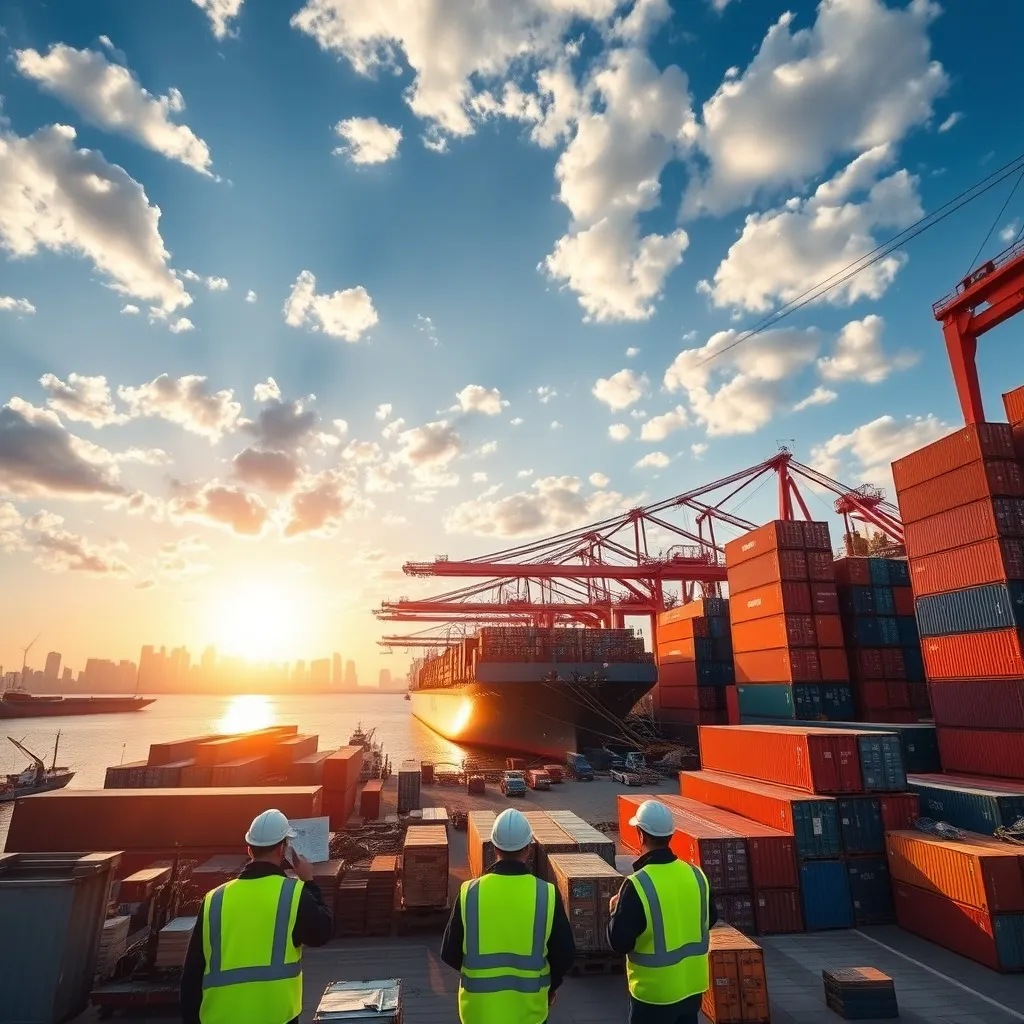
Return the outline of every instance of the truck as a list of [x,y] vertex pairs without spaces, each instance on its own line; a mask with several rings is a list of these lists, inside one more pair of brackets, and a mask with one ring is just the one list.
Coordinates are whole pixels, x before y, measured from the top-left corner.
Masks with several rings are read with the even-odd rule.
[[641,786],[641,777],[634,772],[611,769],[610,774],[612,781],[619,783],[626,786]]
[[536,790],[550,790],[552,780],[550,775],[547,771],[540,769],[534,769],[526,771],[526,782],[529,787]]
[[566,761],[567,767],[572,775],[578,780],[592,781],[594,778],[594,769],[586,758],[580,753],[573,751],[568,751],[566,755]]
[[500,789],[503,794],[508,797],[518,796],[523,797],[526,795],[526,783],[522,771],[504,771],[500,783]]

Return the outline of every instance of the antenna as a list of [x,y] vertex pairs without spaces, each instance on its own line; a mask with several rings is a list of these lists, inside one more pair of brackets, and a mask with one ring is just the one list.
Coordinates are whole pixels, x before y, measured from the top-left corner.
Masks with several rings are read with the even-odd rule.
[[33,639],[27,646],[22,648],[23,654],[23,660],[20,681],[20,685],[24,690],[25,684],[27,661],[28,654],[40,637],[41,633],[36,635]]

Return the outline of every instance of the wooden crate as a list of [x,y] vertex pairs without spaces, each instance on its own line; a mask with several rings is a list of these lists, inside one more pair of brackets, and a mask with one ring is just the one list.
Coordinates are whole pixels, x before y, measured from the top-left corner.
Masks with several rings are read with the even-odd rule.
[[403,906],[413,908],[443,907],[448,905],[449,878],[449,853],[446,829],[442,826],[422,826],[406,830],[402,856]]
[[615,868],[608,865],[599,855],[591,853],[575,854],[558,853],[550,856],[548,862],[553,882],[560,893],[573,933],[577,951],[583,952],[611,951],[607,940],[607,928],[610,915],[609,900],[619,892],[624,877]]

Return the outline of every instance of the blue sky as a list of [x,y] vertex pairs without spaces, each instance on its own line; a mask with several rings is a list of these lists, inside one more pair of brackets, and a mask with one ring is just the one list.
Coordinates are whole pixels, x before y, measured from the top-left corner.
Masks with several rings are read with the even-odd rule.
[[[785,5],[745,0],[542,0],[457,3],[341,0],[172,0],[151,4],[2,3],[0,179],[0,441],[0,665],[13,666],[31,635],[79,665],[86,654],[133,658],[142,642],[241,645],[255,632],[267,656],[312,656],[338,649],[376,669],[379,628],[365,610],[383,598],[448,588],[400,577],[406,557],[469,556],[584,523],[758,462],[789,438],[797,456],[849,482],[889,486],[888,461],[946,432],[960,417],[932,304],[962,277],[1012,186],[1012,180],[768,333],[721,354],[733,336],[1018,155],[1020,113],[993,100],[1020,91],[1014,70],[1024,11],[1008,8],[995,25],[928,1],[836,0]],[[984,341],[979,358],[990,417],[1000,417],[999,392],[1024,378],[1011,323]],[[1003,249],[1024,222],[1024,189],[996,223],[985,254]],[[772,515],[765,495],[746,510]]]

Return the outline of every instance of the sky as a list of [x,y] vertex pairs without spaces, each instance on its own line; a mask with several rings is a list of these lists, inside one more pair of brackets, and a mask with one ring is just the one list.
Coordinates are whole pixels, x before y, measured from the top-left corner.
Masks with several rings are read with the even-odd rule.
[[[0,1],[0,664],[15,669],[31,637],[78,668],[87,656],[136,658],[141,643],[207,645],[280,659],[344,653],[371,675],[404,659],[381,655],[373,609],[381,600],[450,590],[454,582],[403,577],[404,560],[475,556],[585,524],[759,463],[786,443],[799,459],[851,485],[891,486],[889,462],[963,423],[932,307],[975,263],[1014,242],[1024,224],[1024,192],[1009,178],[970,206],[746,342],[731,345],[747,330],[1019,155],[1022,115],[1012,104],[1024,8],[1008,3],[995,23],[929,0],[518,0],[278,0],[165,0],[158,4]],[[1024,381],[1020,326],[1012,321],[984,340],[978,358],[989,417],[1002,418],[999,393]],[[770,487],[744,507],[748,518],[774,518]]]

